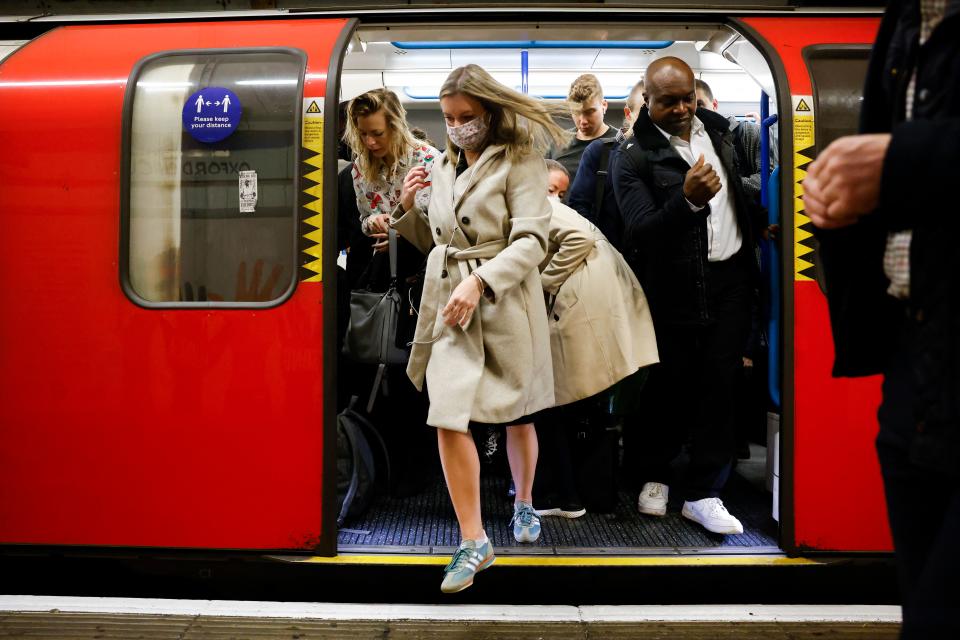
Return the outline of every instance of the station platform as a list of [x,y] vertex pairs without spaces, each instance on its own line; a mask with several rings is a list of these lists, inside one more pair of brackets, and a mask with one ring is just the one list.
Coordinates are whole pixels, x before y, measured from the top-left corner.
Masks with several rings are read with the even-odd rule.
[[472,638],[631,639],[676,638],[680,639],[799,640],[818,638],[886,640],[898,637],[900,608],[892,606],[726,605],[664,606],[466,605],[462,604],[416,605],[108,598],[0,595],[0,638],[43,638],[61,640],[115,639],[174,640],[250,639],[257,640],[397,639],[450,640]]

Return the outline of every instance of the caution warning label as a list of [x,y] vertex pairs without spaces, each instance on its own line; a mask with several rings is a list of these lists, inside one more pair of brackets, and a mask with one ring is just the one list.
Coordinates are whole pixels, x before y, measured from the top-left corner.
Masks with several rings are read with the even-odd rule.
[[301,281],[306,282],[322,282],[322,240],[323,150],[324,126],[323,97],[304,97],[302,105],[302,142],[303,152],[301,205],[304,210],[301,228]]
[[807,281],[815,279],[814,247],[816,241],[812,233],[812,223],[804,210],[802,182],[807,173],[807,169],[816,156],[814,119],[814,115],[811,108],[812,96],[794,95],[793,100],[794,193],[794,247],[795,281]]

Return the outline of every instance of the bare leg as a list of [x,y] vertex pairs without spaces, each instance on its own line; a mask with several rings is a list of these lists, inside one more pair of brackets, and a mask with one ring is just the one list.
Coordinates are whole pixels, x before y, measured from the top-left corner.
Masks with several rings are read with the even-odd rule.
[[538,442],[535,429],[532,423],[507,427],[507,455],[516,491],[515,502],[521,501],[532,504],[532,489],[538,456]]
[[478,453],[472,435],[438,427],[438,447],[447,486],[456,514],[461,531],[462,538],[475,540],[483,537],[483,533],[480,504],[480,491],[479,486],[480,466]]

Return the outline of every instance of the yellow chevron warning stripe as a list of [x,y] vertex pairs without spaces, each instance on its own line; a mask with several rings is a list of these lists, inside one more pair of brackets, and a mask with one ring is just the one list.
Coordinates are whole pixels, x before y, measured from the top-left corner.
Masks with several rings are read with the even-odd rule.
[[303,175],[304,181],[310,185],[302,190],[308,198],[302,201],[302,207],[313,214],[303,221],[306,230],[302,237],[309,241],[301,251],[311,258],[302,264],[305,272],[302,282],[322,282],[322,229],[323,163],[323,143],[324,121],[322,106],[323,97],[303,98],[301,143],[303,148],[304,164],[311,168]]
[[794,182],[794,272],[795,281],[809,281],[814,279],[815,267],[813,260],[813,237],[809,230],[812,223],[804,210],[802,182],[806,175],[806,168],[815,157],[814,116],[809,105],[813,104],[812,96],[793,96],[794,109],[793,118]]

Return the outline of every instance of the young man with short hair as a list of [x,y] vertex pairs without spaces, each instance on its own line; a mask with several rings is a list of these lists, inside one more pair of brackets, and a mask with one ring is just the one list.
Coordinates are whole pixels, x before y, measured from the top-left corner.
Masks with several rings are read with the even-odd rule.
[[611,179],[613,168],[619,153],[619,145],[630,131],[633,123],[645,103],[643,97],[644,81],[640,80],[633,87],[624,106],[624,128],[616,132],[614,138],[600,138],[589,143],[581,158],[579,167],[574,177],[568,193],[567,204],[600,229],[615,248],[625,253],[622,241],[622,220],[616,201]]
[[559,150],[553,149],[548,157],[561,163],[571,176],[576,174],[583,152],[592,141],[599,138],[614,138],[619,130],[605,123],[604,118],[608,106],[598,79],[593,74],[585,74],[578,77],[571,85],[567,100],[575,127],[575,137],[567,146]]

